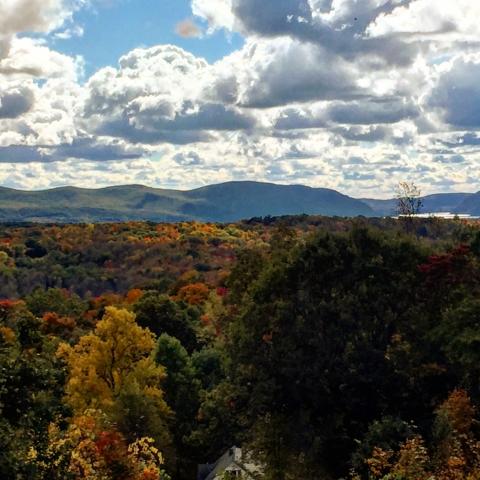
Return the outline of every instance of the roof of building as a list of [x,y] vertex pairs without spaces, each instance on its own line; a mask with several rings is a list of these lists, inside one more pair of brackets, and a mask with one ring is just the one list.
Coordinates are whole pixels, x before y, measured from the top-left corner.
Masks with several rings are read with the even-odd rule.
[[256,480],[256,474],[259,470],[258,467],[249,463],[243,464],[243,458],[242,449],[234,446],[218,459],[216,463],[213,464],[199,465],[199,473],[198,480],[214,480],[228,470],[232,471],[239,470],[249,479]]

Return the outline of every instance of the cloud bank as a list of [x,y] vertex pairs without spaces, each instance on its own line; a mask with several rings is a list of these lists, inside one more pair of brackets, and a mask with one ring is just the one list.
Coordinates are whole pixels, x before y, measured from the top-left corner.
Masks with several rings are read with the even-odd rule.
[[136,49],[121,56],[116,67],[104,67],[82,82],[83,60],[56,52],[49,39],[80,31],[72,14],[88,2],[80,0],[0,0],[0,161],[4,167],[0,182],[31,189],[67,183],[89,186],[133,182],[163,186],[190,187],[233,179],[255,179],[336,188],[358,196],[389,196],[399,180],[414,179],[427,192],[443,190],[478,191],[480,108],[480,23],[480,4],[471,1],[441,2],[431,0],[191,0],[193,18],[175,26],[178,35],[194,38],[220,31],[240,34],[245,38],[244,46],[212,64],[170,44]]

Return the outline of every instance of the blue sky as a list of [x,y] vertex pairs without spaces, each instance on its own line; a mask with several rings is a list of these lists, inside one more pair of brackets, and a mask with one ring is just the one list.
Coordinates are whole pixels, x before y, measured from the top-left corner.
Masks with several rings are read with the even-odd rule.
[[94,187],[130,183],[183,189],[232,180],[254,180],[332,188],[357,197],[391,197],[400,181],[416,181],[424,193],[479,191],[480,143],[480,2],[425,0],[11,0],[0,2],[0,184],[28,190],[64,185]]
[[[69,39],[56,39],[50,42],[55,49],[68,55],[82,55],[85,60],[85,70],[87,77],[103,66],[116,66],[120,56],[138,47],[148,47],[160,44],[172,44],[177,45],[210,62],[214,62],[242,46],[243,38],[237,33],[228,34],[220,30],[211,35],[206,35],[202,38],[183,38],[174,32],[176,25],[183,20],[193,18],[189,0],[121,0],[97,5],[76,12],[74,16],[74,24],[82,27],[84,32],[82,37],[73,37]],[[207,23],[197,18],[196,23],[205,27]]]

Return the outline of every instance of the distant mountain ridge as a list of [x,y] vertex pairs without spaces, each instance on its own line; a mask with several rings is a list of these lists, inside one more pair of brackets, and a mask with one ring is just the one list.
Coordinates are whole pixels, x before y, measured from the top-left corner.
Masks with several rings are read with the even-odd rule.
[[281,185],[248,181],[246,182],[228,182],[187,191],[160,189],[137,185],[116,186],[97,189],[86,189],[74,187],[63,187],[40,191],[24,191],[0,187],[0,222],[63,222],[67,223],[88,222],[110,222],[134,220],[145,220],[161,222],[169,222],[194,220],[212,222],[231,222],[258,216],[273,216],[303,214],[315,214],[333,216],[374,216],[373,210],[363,202],[330,189],[314,188],[298,185]]
[[[468,214],[474,216],[480,215],[480,193],[439,193],[425,196],[421,198],[422,202],[422,207],[421,211],[427,213],[434,213],[447,212],[455,214]],[[370,206],[376,215],[387,216],[394,215],[396,207],[396,199],[379,200],[373,199],[362,199],[363,202]]]
[[[355,199],[331,189],[310,187],[299,185],[282,185],[249,181],[234,181],[186,191],[154,188],[138,185],[129,185],[92,189],[72,187],[62,187],[40,191],[26,191],[0,187],[0,222],[80,223],[111,222],[142,220],[160,222],[195,221],[216,222],[232,222],[254,217],[304,214],[347,217],[360,216],[385,216],[394,214],[396,200]],[[480,194],[433,194],[424,198],[424,211],[480,214]]]

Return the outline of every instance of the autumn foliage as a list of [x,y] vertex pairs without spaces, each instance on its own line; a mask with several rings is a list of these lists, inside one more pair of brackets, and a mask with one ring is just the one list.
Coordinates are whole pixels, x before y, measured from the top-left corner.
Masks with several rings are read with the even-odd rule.
[[[472,430],[476,412],[467,393],[462,390],[455,390],[443,404],[436,410],[436,421],[433,436],[435,441],[429,450],[424,439],[419,435],[413,436],[400,445],[397,452],[376,447],[373,449],[372,456],[366,462],[371,479],[386,480],[396,479],[421,480],[474,480],[480,478],[480,441]],[[360,478],[357,474],[353,473],[352,478]]]
[[408,231],[394,219],[346,219],[302,216],[277,218],[257,218],[230,225],[192,223],[162,224],[135,222],[94,225],[0,226],[0,480],[190,480],[197,477],[197,464],[213,463],[233,445],[244,445],[262,469],[263,480],[480,480],[480,299],[480,229],[478,223],[415,218]]
[[111,409],[122,392],[131,391],[154,399],[159,409],[168,414],[168,408],[163,400],[161,384],[166,375],[164,368],[156,365],[151,355],[155,344],[153,334],[137,325],[133,314],[128,311],[107,306],[105,315],[97,324],[93,332],[82,337],[74,347],[62,343],[58,350],[58,356],[66,362],[69,374],[65,389],[67,401],[78,414],[92,408],[107,411]]
[[137,439],[133,444],[128,444],[122,434],[108,426],[101,412],[93,410],[88,410],[82,415],[73,418],[67,430],[63,431],[53,424],[49,427],[49,441],[47,450],[41,456],[33,448],[30,453],[30,463],[47,478],[56,479],[68,478],[82,480],[165,480],[169,478],[162,469],[164,461],[162,455],[154,445],[154,440],[147,438]]

